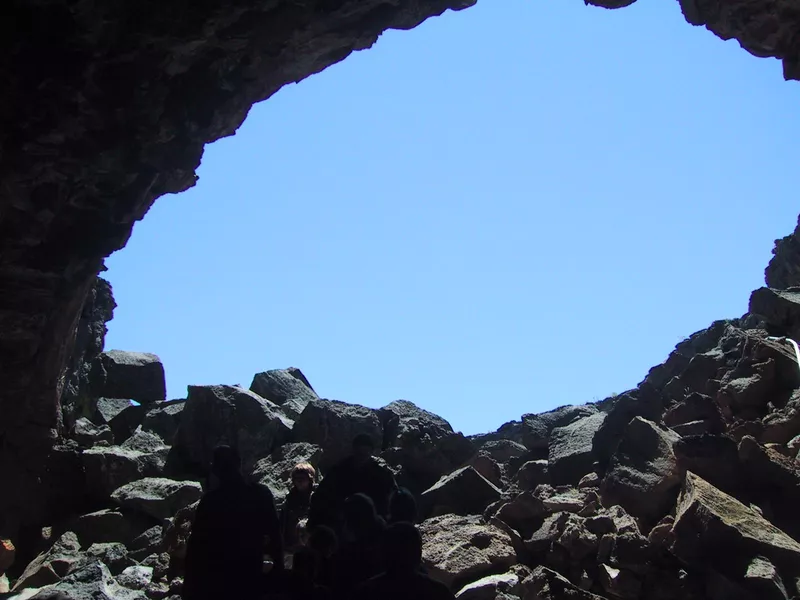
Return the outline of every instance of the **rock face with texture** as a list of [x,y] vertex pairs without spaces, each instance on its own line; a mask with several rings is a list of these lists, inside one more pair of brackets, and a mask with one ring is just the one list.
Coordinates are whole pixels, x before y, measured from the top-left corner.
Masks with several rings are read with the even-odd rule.
[[566,426],[553,428],[551,435],[548,458],[548,470],[551,480],[555,485],[568,484],[577,484],[583,476],[592,471],[595,460],[593,449],[594,436],[603,423],[606,417],[606,413],[597,413],[579,419]]
[[261,458],[265,457],[289,438],[292,424],[281,412],[276,405],[247,390],[236,386],[217,385],[213,386],[189,386],[188,397],[181,415],[181,421],[175,436],[169,459],[169,467],[180,472],[202,477],[207,474],[214,447],[224,442],[239,449],[245,470],[249,470]]
[[421,497],[421,510],[424,515],[455,514],[460,515],[481,514],[486,506],[500,498],[501,491],[481,475],[473,467],[469,466],[460,469],[442,478],[433,486],[424,492]]
[[765,278],[767,286],[774,289],[784,289],[800,286],[800,217],[798,217],[798,224],[793,233],[776,241],[773,251],[773,257],[770,261],[765,271]]
[[115,350],[110,350],[99,355],[93,364],[90,376],[90,385],[94,395],[115,398],[128,398],[144,405],[166,399],[166,389],[164,368],[158,356],[148,353],[130,352]]
[[421,487],[417,491],[421,491],[436,482],[439,478],[464,464],[476,452],[473,444],[462,434],[454,432],[450,424],[440,417],[418,407],[409,401],[399,400],[377,410],[383,431],[382,446],[387,449],[383,454],[385,461],[400,472],[405,484],[411,487]]
[[250,386],[251,391],[268,400],[282,407],[285,413],[292,418],[296,418],[303,410],[310,400],[318,399],[317,395],[300,369],[293,368],[272,370],[256,374]]
[[320,446],[323,450],[323,459],[320,467],[325,470],[350,454],[353,440],[357,434],[369,434],[378,450],[381,446],[383,435],[382,427],[375,411],[365,407],[332,400],[311,400],[295,422],[293,433],[296,440],[300,440]]
[[157,519],[167,519],[174,515],[178,510],[199,500],[202,495],[202,488],[197,482],[175,481],[163,478],[145,478],[128,484],[116,490],[112,495],[112,499],[121,506]]
[[652,524],[662,518],[674,506],[681,480],[678,464],[672,446],[680,437],[676,434],[640,417],[636,417],[630,422],[611,462],[610,467],[602,483],[601,492],[603,504],[607,506],[618,504],[625,508],[630,514]]
[[517,560],[510,536],[502,530],[494,526],[486,524],[480,516],[466,516],[444,515],[424,521],[419,527],[423,538],[423,563],[432,577],[446,584],[455,591],[465,583],[476,580],[485,575],[504,570],[515,564]]
[[40,555],[28,565],[16,582],[13,589],[16,591],[31,587],[37,588],[57,582],[71,571],[80,561],[80,554],[81,546],[75,534],[70,531],[62,535],[49,550]]
[[178,400],[170,402],[160,403],[148,408],[145,414],[142,423],[143,430],[158,435],[166,444],[171,445],[180,422],[181,415],[185,406],[185,400]]

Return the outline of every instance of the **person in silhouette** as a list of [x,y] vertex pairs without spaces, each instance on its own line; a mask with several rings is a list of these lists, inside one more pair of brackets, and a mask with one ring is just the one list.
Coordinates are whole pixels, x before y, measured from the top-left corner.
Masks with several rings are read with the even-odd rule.
[[318,526],[311,531],[308,540],[307,547],[315,553],[317,560],[315,576],[315,583],[331,588],[333,586],[335,577],[335,567],[334,560],[338,550],[338,539],[334,530],[326,526]]
[[300,526],[301,521],[307,518],[310,506],[311,497],[314,492],[315,469],[310,463],[299,463],[292,469],[291,476],[292,486],[287,495],[281,514],[281,531],[285,551],[293,553],[299,549],[302,545]]
[[344,504],[344,521],[343,542],[341,548],[334,559],[334,588],[340,596],[347,593],[356,586],[381,572],[383,564],[382,551],[382,538],[385,528],[385,521],[377,514],[371,498],[365,494],[359,493],[348,497]]
[[358,586],[349,597],[352,600],[404,600],[408,599],[421,600],[453,600],[455,597],[445,585],[428,577],[420,571],[422,555],[422,541],[420,533],[413,524],[406,522],[398,522],[389,526],[383,536],[384,572]]
[[388,522],[391,524],[399,522],[405,522],[416,523],[418,511],[417,507],[417,503],[413,495],[407,488],[399,487],[391,495],[389,503],[389,511]]
[[373,440],[367,434],[358,434],[352,442],[352,454],[333,467],[320,483],[312,499],[308,524],[310,528],[320,525],[332,526],[337,532],[341,532],[343,514],[342,507],[346,498],[361,493],[367,495],[372,501],[379,516],[387,517],[389,497],[397,486],[393,474],[388,468],[373,457],[375,446]]
[[264,555],[269,554],[275,572],[283,572],[283,554],[278,516],[272,494],[266,486],[245,482],[241,472],[241,461],[237,450],[225,445],[215,448],[211,468],[211,488],[200,501],[187,545],[186,564],[183,593],[184,600],[209,600],[219,598],[248,597],[258,596],[264,586]]

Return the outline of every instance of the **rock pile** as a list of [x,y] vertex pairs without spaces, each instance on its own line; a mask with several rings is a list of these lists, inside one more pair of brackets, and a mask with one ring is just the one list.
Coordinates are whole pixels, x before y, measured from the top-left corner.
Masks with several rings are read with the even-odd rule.
[[[561,598],[623,600],[712,599],[787,600],[800,597],[800,379],[800,367],[794,346],[782,337],[800,334],[800,288],[762,289],[754,291],[747,316],[718,322],[680,342],[664,363],[653,368],[637,388],[595,404],[563,407],[506,424],[494,432],[468,438],[454,431],[447,421],[403,400],[375,409],[319,398],[299,369],[277,370],[256,374],[250,389],[234,386],[190,386],[186,399],[165,401],[162,365],[156,356],[112,351],[91,354],[92,366],[79,368],[69,396],[69,434],[58,448],[66,503],[41,530],[0,542],[0,589],[21,600],[58,589],[73,598],[176,598],[180,594],[186,543],[213,446],[224,441],[240,448],[249,476],[271,487],[279,504],[285,496],[290,471],[295,462],[310,462],[323,473],[344,455],[353,436],[367,433],[381,448],[381,458],[419,498],[426,570],[464,600],[553,600]],[[771,278],[792,282],[797,268],[772,264]],[[794,245],[782,254],[794,256]]]

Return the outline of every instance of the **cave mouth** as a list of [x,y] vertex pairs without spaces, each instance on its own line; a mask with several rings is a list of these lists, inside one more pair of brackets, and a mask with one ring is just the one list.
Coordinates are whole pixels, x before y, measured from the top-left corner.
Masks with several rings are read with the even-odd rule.
[[[143,218],[156,198],[192,187],[205,144],[234,133],[254,104],[272,96],[288,83],[297,82],[373,44],[386,29],[411,30],[430,17],[472,6],[472,0],[373,0],[318,2],[225,3],[213,0],[178,9],[170,3],[123,3],[112,13],[79,2],[17,3],[2,40],[7,60],[1,64],[6,102],[0,108],[0,150],[4,159],[0,175],[0,290],[0,380],[4,391],[0,399],[0,473],[13,493],[0,495],[0,531],[4,535],[40,521],[48,506],[59,501],[51,459],[60,429],[59,398],[64,388],[66,368],[75,361],[76,333],[82,312],[92,310],[93,285],[106,257],[126,244],[134,224]],[[722,39],[735,39],[753,55],[781,59],[786,79],[800,78],[800,49],[794,40],[800,18],[785,0],[727,0],[724,7],[681,0],[680,7],[689,24],[702,25]],[[628,1],[596,0],[594,4],[619,8]]]
[[[403,396],[451,420],[456,428],[475,435],[524,414],[602,398],[632,388],[681,338],[720,317],[740,316],[767,260],[776,231],[784,231],[789,201],[758,222],[745,222],[733,208],[765,190],[747,172],[763,171],[760,180],[774,180],[775,197],[787,197],[789,169],[782,168],[780,149],[791,144],[791,128],[773,140],[773,149],[754,160],[734,150],[747,137],[733,126],[738,119],[765,133],[750,145],[764,147],[778,117],[766,118],[760,101],[790,105],[775,63],[769,67],[698,29],[687,29],[676,5],[648,12],[611,13],[574,5],[542,10],[520,6],[513,12],[479,6],[426,23],[411,32],[388,32],[376,45],[254,107],[236,135],[207,147],[197,187],[156,204],[124,250],[107,260],[119,307],[110,325],[108,347],[156,352],[165,363],[171,398],[184,397],[187,384],[248,383],[256,371],[292,365],[302,368],[322,395],[376,407]],[[570,365],[550,356],[569,356],[578,335],[590,361],[576,382]],[[572,49],[541,64],[512,58],[540,53],[562,39]],[[535,43],[524,38],[525,24],[536,16],[545,32]],[[769,82],[758,96],[737,103],[726,98],[746,98],[750,77]],[[489,422],[481,410],[485,398],[504,398]],[[649,336],[631,343],[635,323],[648,323]],[[568,38],[556,28],[560,22],[574,23]],[[579,80],[563,76],[583,69],[589,74]],[[453,411],[452,399],[459,398],[465,410]],[[487,49],[473,44],[482,31]],[[347,376],[357,363],[361,377]],[[688,49],[673,58],[674,46]],[[695,299],[683,290],[698,289]]]

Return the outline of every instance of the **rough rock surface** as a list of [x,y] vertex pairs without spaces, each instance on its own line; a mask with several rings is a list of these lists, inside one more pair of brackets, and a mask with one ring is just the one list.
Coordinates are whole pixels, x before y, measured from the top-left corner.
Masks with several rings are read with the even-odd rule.
[[317,395],[304,375],[298,368],[272,370],[256,374],[250,386],[251,391],[268,400],[282,407],[285,413],[291,418],[296,418],[303,410],[310,400],[318,399]]
[[200,499],[202,492],[201,486],[197,482],[178,481],[162,478],[144,478],[128,484],[116,490],[110,497],[121,506],[158,519],[167,519],[174,515],[178,510],[187,506]]
[[249,471],[259,459],[268,455],[277,447],[288,440],[292,424],[281,412],[278,406],[245,389],[235,386],[216,385],[212,386],[189,386],[188,395],[169,458],[170,470],[202,477],[206,476],[214,446],[225,443],[238,447],[245,469]]
[[159,436],[165,444],[172,445],[174,437],[180,423],[180,419],[185,405],[185,400],[178,400],[169,402],[159,403],[148,408],[146,413],[142,422],[142,430],[153,433]]
[[452,514],[463,515],[480,514],[486,506],[499,499],[501,495],[501,491],[472,467],[467,466],[445,476],[421,495],[421,510],[423,515],[427,516],[431,515]]
[[775,245],[772,252],[773,256],[765,271],[765,280],[768,287],[775,289],[785,289],[800,286],[800,217],[798,217],[798,223],[793,233],[781,239],[775,241]]
[[49,550],[43,553],[30,563],[14,585],[14,591],[32,587],[38,588],[58,581],[69,573],[80,561],[80,554],[81,546],[76,535],[72,532],[67,532],[62,535]]
[[565,426],[554,428],[551,433],[548,460],[548,470],[551,480],[555,485],[568,484],[577,484],[583,476],[592,471],[595,460],[593,449],[594,437],[606,418],[606,413],[597,413],[579,419]]
[[160,401],[166,399],[166,389],[164,368],[158,356],[150,353],[145,353],[111,350],[101,353],[94,361],[90,375],[90,385],[94,395],[115,398],[128,398],[142,404]]

